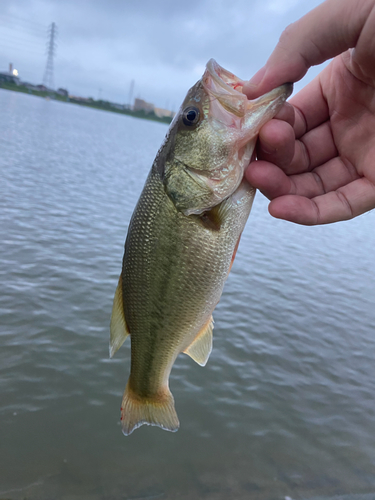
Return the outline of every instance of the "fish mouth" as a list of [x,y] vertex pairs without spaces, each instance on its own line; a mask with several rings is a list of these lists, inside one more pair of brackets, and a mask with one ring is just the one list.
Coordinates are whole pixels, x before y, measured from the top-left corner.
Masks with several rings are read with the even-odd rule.
[[214,59],[210,59],[207,64],[205,72],[202,79],[203,86],[211,98],[217,99],[225,110],[238,117],[243,117],[245,114],[248,100],[246,96],[242,93],[242,89],[245,82],[230,72],[219,65]]
[[[254,115],[258,113],[268,115],[279,105],[280,101],[285,101],[291,94],[293,90],[293,83],[286,83],[261,96],[254,100],[250,100],[242,92],[245,81],[241,79],[218,64],[214,59],[210,59],[207,64],[205,72],[202,79],[203,86],[209,95],[220,103],[223,110],[219,111],[215,106],[212,110],[214,117],[227,125],[234,125],[237,118],[245,118],[250,114]],[[223,109],[232,115],[231,117],[225,116]],[[267,113],[267,108],[270,108],[270,113]]]
[[209,73],[216,85],[220,87],[227,92],[232,94],[237,95],[238,92],[242,93],[242,89],[245,82],[232,73],[220,66],[214,59],[210,59],[206,66],[206,73]]

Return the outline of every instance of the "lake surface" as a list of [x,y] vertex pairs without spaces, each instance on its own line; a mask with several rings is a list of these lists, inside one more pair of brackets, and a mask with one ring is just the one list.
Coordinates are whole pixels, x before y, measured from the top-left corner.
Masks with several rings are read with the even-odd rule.
[[201,368],[185,355],[179,356],[169,379],[181,425],[177,434],[144,425],[127,438],[121,434],[119,409],[130,366],[129,340],[111,361],[108,357],[109,322],[128,222],[154,157],[166,133],[167,125],[0,90],[0,499],[159,499],[256,500],[271,499],[375,498],[375,213],[369,213],[355,220],[322,227],[303,227],[270,218],[266,200],[258,192],[237,256],[221,300],[215,312],[214,348],[206,368]]

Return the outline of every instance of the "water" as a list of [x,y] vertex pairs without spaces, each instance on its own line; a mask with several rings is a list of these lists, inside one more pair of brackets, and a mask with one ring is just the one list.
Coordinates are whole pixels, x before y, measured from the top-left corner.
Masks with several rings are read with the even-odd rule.
[[215,312],[214,348],[207,367],[201,368],[185,355],[178,356],[170,382],[182,428],[175,434],[144,426],[125,438],[119,427],[119,406],[129,370],[129,341],[112,360],[108,360],[108,327],[114,293],[120,269],[127,224],[157,150],[167,130],[165,125],[0,90],[0,231],[0,498],[23,499],[230,499],[309,499],[360,495],[369,500],[375,498],[375,365],[374,212],[345,223],[308,229],[270,218],[266,200],[258,194],[221,301]]

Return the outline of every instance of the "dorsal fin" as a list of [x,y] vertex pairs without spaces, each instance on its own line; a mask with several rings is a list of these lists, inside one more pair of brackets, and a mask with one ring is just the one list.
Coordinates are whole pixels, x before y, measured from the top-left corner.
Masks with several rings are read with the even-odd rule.
[[190,345],[183,352],[188,355],[201,366],[205,366],[212,350],[212,346],[213,334],[212,336],[214,322],[212,316],[211,316],[206,324],[201,330]]
[[130,333],[127,326],[126,321],[124,314],[123,300],[122,287],[122,273],[119,278],[118,285],[116,289],[113,305],[111,318],[110,323],[110,346],[109,348],[110,354],[111,359],[115,353],[121,346],[127,337]]

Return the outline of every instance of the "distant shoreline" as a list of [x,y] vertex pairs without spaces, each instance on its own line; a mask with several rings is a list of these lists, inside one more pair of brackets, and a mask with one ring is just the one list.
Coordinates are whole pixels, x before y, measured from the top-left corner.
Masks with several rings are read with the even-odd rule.
[[153,112],[146,113],[144,110],[135,111],[128,109],[119,109],[114,106],[114,104],[108,101],[89,99],[81,102],[80,98],[64,96],[52,91],[42,91],[31,89],[21,84],[19,85],[12,83],[0,82],[0,88],[7,90],[24,93],[44,98],[56,100],[62,102],[68,102],[82,106],[116,113],[134,117],[137,118],[155,121],[166,124],[170,124],[173,118],[167,117],[159,117]]

